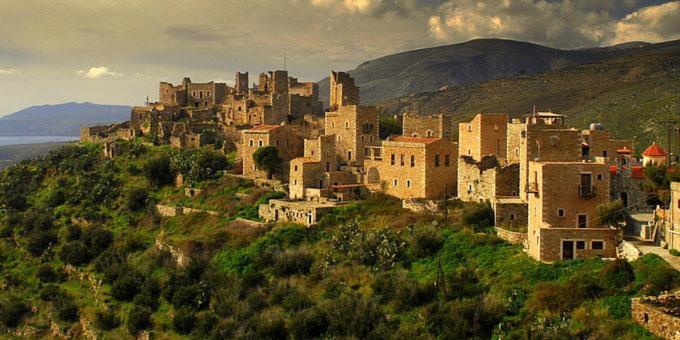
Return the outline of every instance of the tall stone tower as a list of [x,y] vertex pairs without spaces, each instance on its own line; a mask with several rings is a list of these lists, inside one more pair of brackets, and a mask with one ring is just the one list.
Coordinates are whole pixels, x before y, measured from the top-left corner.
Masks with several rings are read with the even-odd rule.
[[353,80],[347,72],[337,72],[331,71],[330,80],[330,111],[336,111],[339,107],[349,105],[359,105],[360,98],[359,95],[359,88],[355,86],[354,78]]
[[248,72],[243,73],[239,72],[236,72],[235,81],[235,92],[238,94],[245,95],[248,93],[248,89],[249,77]]

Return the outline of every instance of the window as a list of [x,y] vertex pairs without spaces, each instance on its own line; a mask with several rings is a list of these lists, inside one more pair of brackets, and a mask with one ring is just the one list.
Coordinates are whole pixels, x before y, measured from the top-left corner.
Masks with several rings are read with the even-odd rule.
[[602,241],[591,241],[591,249],[596,250],[602,250],[604,247],[604,242]]
[[349,151],[347,151],[347,156],[348,160],[351,160],[352,158],[352,151],[347,150]]
[[597,180],[601,181],[603,179],[603,175],[601,174],[597,174],[596,176]]
[[345,123],[345,128],[349,129],[347,128],[349,128],[349,123],[347,120]]
[[468,155],[471,155],[471,149],[468,149],[467,152]]
[[249,141],[249,146],[252,147],[254,146],[254,142],[251,138]]
[[585,241],[581,240],[580,241],[576,241],[576,249],[585,249]]
[[512,213],[509,215],[509,219],[511,220],[515,220],[515,216],[516,217],[514,213]]
[[581,214],[580,213],[577,217],[577,227],[580,228],[586,228],[587,226],[587,215]]
[[467,192],[470,193],[473,191],[473,186],[474,185],[470,184],[469,183]]
[[396,163],[396,156],[395,154],[391,154],[391,165],[393,165],[393,167]]
[[[294,180],[294,185],[297,185],[297,179]],[[296,169],[296,171],[297,171],[297,170]]]
[[558,217],[565,217],[565,210],[563,208],[559,208],[558,211]]
[[331,122],[331,127],[334,128],[335,128],[335,122]]
[[515,155],[519,155],[519,148],[515,148]]
[[404,158],[404,154],[401,154],[400,157],[400,165],[403,166],[405,165]]
[[314,150],[311,150],[311,155],[313,156],[315,154]]
[[199,98],[203,98],[203,91],[199,91]]
[[294,167],[294,171],[298,172],[296,171],[298,171],[298,167],[296,164]]
[[328,151],[326,151],[325,155],[326,153],[326,157],[329,157],[330,156],[330,152]]
[[470,132],[472,131],[472,124],[468,124],[467,127],[467,131]]
[[407,188],[410,188],[411,186],[411,181],[412,180],[408,179],[407,178],[406,183]]
[[608,153],[607,150],[603,150],[602,153],[602,157],[608,157]]
[[370,156],[370,150],[369,148],[365,148],[364,151],[364,155],[366,156]]
[[439,167],[440,165],[440,157],[438,154],[434,156],[434,159],[435,167]]
[[264,141],[260,140],[258,142],[258,147],[262,147],[263,146],[263,142]]
[[[411,167],[415,167],[415,157],[416,156],[412,155],[410,157],[410,165]],[[679,207],[680,205],[680,200],[679,202]]]
[[340,143],[343,139],[343,137],[342,136],[338,136],[337,138],[339,142],[340,140]]
[[364,142],[365,141],[365,137],[363,134],[361,137],[361,141]]
[[431,130],[427,130],[426,132],[426,136],[429,137],[433,137],[433,131]]
[[398,181],[397,179],[393,179],[393,186],[396,187],[398,186]]
[[450,165],[450,155],[448,154],[445,155],[445,160],[444,162],[446,167],[449,167]]

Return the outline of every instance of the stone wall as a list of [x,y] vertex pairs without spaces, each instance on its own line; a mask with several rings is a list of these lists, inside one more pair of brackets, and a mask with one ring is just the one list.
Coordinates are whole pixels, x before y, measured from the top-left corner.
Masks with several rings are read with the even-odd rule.
[[492,206],[494,211],[495,221],[495,226],[500,227],[516,227],[527,228],[528,220],[528,209],[527,204],[517,197],[518,198],[497,197],[492,200]]
[[655,297],[644,297],[631,299],[631,311],[632,319],[651,332],[660,337],[667,339],[680,339],[680,302],[678,296],[678,292],[662,295]]
[[512,244],[519,244],[524,245],[527,240],[527,233],[516,232],[497,227],[495,227],[496,235],[500,238]]
[[434,115],[422,115],[408,112],[403,115],[402,120],[403,132],[401,133],[405,136],[418,137],[429,137],[442,138],[453,141],[453,127],[451,119],[451,116],[442,114]]
[[416,213],[429,214],[439,214],[441,209],[443,205],[443,200],[419,199],[402,199],[402,207],[406,209],[410,210]]
[[482,156],[494,154],[498,159],[505,160],[507,149],[507,131],[508,115],[504,114],[480,113],[475,116],[469,123],[459,123],[459,155],[464,156],[469,156],[478,161],[480,160]]

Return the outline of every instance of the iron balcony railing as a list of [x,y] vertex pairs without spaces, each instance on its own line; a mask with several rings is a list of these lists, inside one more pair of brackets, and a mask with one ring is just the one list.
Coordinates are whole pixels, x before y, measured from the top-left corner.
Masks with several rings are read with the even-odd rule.
[[579,196],[582,197],[592,197],[596,196],[596,187],[592,185],[579,185]]

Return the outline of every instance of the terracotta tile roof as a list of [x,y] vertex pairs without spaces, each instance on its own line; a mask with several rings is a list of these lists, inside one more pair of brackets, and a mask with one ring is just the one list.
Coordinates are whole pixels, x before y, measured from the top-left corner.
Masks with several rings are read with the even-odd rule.
[[281,127],[281,125],[257,125],[247,130],[256,131],[271,131]]
[[615,166],[610,166],[609,169],[611,175],[614,176],[617,174],[618,170],[618,166],[613,165]]
[[668,155],[665,150],[664,150],[655,142],[643,152],[643,156],[654,157],[659,157],[666,156]]
[[417,143],[428,144],[439,141],[442,139],[440,138],[435,138],[419,137],[397,136],[392,138],[391,137],[390,141],[402,142]]
[[640,166],[634,166],[631,168],[631,172],[630,177],[633,178],[645,178],[644,172],[644,168]]

